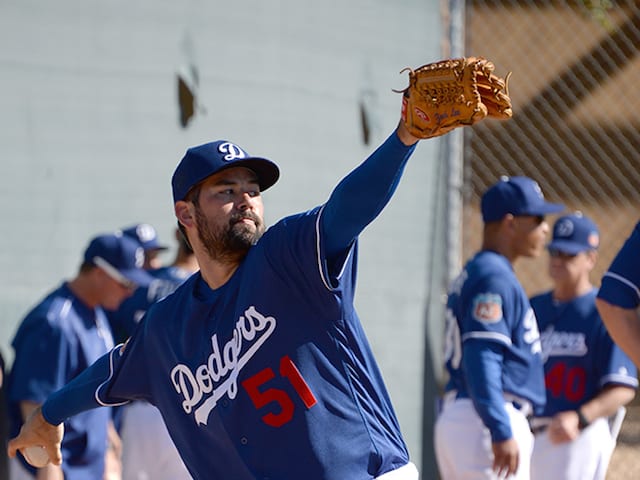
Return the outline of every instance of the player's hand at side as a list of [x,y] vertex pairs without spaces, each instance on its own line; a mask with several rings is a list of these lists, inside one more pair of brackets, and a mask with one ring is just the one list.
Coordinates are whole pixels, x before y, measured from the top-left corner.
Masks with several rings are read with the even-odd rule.
[[573,441],[578,437],[580,433],[578,416],[574,410],[558,412],[552,419],[548,429],[549,440],[554,444],[558,444]]
[[516,473],[519,465],[519,448],[517,442],[513,437],[504,441],[491,443],[494,456],[493,466],[493,470],[499,478],[505,478]]
[[28,416],[18,435],[9,442],[8,447],[8,454],[10,458],[15,457],[18,451],[34,446],[43,446],[49,457],[49,461],[55,465],[61,465],[62,461],[61,444],[64,433],[64,428],[63,424],[55,426],[48,423],[44,418],[41,412],[41,408],[38,407]]

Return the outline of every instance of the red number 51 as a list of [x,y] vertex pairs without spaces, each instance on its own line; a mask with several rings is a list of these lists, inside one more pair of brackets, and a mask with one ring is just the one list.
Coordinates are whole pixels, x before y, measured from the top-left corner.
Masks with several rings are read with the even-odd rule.
[[[289,395],[286,391],[274,388],[267,388],[263,390],[259,388],[276,376],[272,368],[268,367],[242,382],[242,386],[247,392],[255,406],[259,409],[271,403],[277,403],[280,407],[280,412],[276,414],[274,413],[268,413],[262,417],[263,421],[268,425],[275,427],[280,427],[288,422],[292,419],[294,411],[294,404]],[[287,378],[308,410],[318,402],[296,366],[288,356],[281,357],[279,368],[279,373],[282,377]]]

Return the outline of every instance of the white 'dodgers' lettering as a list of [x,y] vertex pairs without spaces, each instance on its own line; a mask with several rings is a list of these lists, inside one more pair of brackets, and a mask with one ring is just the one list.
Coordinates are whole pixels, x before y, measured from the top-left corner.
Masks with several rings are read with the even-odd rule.
[[276,318],[262,315],[251,305],[237,321],[231,338],[221,347],[216,333],[211,338],[211,345],[212,349],[206,363],[200,365],[193,371],[187,366],[183,364],[177,364],[172,370],[170,376],[176,391],[183,396],[182,407],[188,415],[195,409],[195,419],[198,424],[206,425],[211,411],[216,405],[218,400],[226,394],[231,401],[236,397],[238,388],[237,379],[241,370],[256,353],[274,331],[276,327]]

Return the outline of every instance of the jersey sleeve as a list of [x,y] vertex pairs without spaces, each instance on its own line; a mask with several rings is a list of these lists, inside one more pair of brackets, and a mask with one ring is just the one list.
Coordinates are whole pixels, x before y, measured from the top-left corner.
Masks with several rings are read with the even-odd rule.
[[71,381],[48,397],[42,407],[42,413],[47,422],[56,425],[79,413],[103,406],[113,406],[127,403],[127,398],[116,399],[103,393],[110,383],[122,355],[121,346],[118,346],[108,353],[101,357]]
[[511,306],[512,290],[511,286],[496,275],[492,275],[476,283],[473,290],[467,293],[466,309],[463,313],[461,329],[461,339],[463,343],[467,341],[477,339],[496,342],[506,345],[511,345],[511,327],[509,317]]
[[415,149],[415,145],[407,146],[403,144],[395,132],[367,158],[367,159],[344,178],[333,191],[323,209],[320,226],[320,231],[323,238],[325,252],[330,262],[341,256],[355,240],[365,227],[377,217],[388,203],[396,189],[408,160]]
[[[10,391],[11,400],[16,402],[28,400],[38,403],[43,403],[47,396],[64,385],[68,379],[65,375],[66,372],[75,370],[72,359],[76,357],[74,350],[78,347],[66,337],[60,327],[50,324],[45,318],[35,318],[31,317],[27,328],[22,330],[20,335],[14,340],[15,357],[12,368],[12,385]],[[55,364],[57,368],[50,367]]]
[[502,374],[505,347],[511,345],[511,321],[509,317],[512,294],[510,285],[497,275],[489,275],[474,284],[473,290],[468,293],[461,329],[462,355],[464,366],[467,392],[484,424],[490,430],[493,441],[502,441],[512,437],[509,417],[504,405]]
[[504,406],[505,402],[503,397],[502,372],[503,354],[499,344],[482,340],[467,343],[463,348],[463,366],[466,372],[467,389],[470,397],[478,414],[491,433],[492,441],[496,442],[503,441],[512,437],[512,433],[509,416]]
[[610,267],[603,277],[601,287],[598,293],[598,297],[614,305],[624,308],[630,309],[637,308],[640,304],[640,221],[631,235],[626,241],[614,259]]
[[96,395],[101,404],[107,405],[121,403],[123,399],[130,400],[141,399],[151,401],[150,382],[151,375],[148,369],[148,356],[152,354],[152,350],[146,351],[144,347],[147,323],[153,315],[153,308],[149,309],[148,315],[138,325],[133,334],[124,345],[114,351],[111,357],[108,376],[96,391]]
[[597,353],[596,365],[601,366],[600,379],[600,388],[610,385],[614,385],[627,386],[634,389],[638,387],[637,370],[634,364],[628,356],[615,344],[602,324],[599,327],[599,345]]

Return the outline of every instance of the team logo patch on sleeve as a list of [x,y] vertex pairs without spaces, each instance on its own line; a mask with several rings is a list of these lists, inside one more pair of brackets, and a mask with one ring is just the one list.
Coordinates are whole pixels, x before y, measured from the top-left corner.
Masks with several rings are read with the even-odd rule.
[[499,321],[503,318],[502,307],[502,300],[499,294],[484,293],[476,296],[473,301],[473,310],[472,315],[475,320],[485,323],[495,323]]

